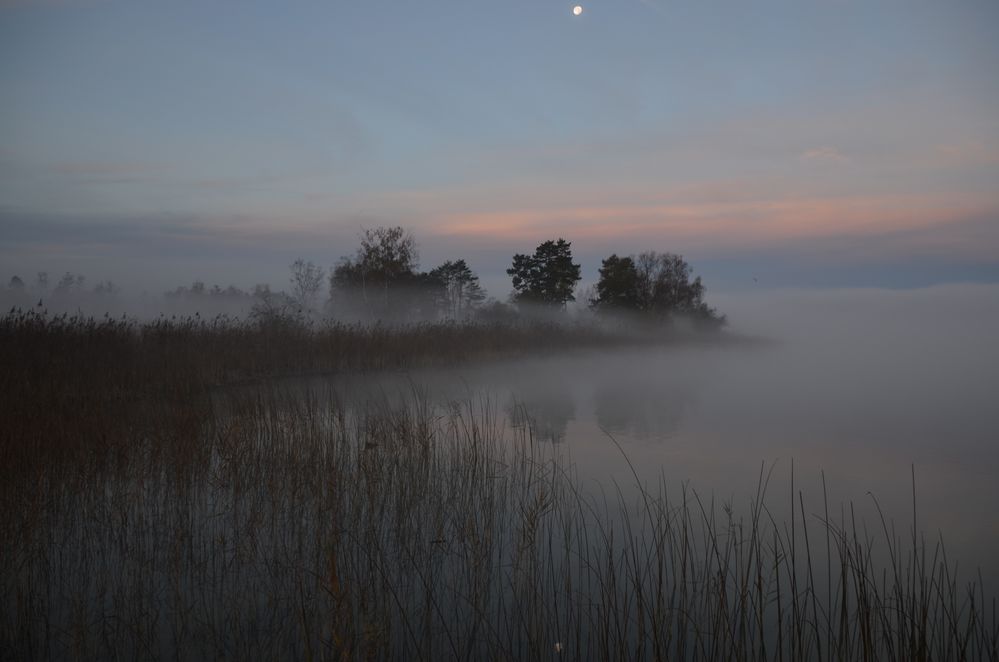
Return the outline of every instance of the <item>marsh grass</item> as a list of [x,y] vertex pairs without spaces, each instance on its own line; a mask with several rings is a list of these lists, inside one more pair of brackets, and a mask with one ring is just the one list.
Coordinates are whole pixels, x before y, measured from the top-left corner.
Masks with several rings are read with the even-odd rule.
[[[206,395],[211,389],[281,377],[318,375],[454,364],[463,361],[638,342],[663,342],[663,337],[626,338],[609,334],[591,326],[528,321],[518,324],[421,324],[405,326],[353,325],[336,323],[308,324],[284,318],[247,321],[224,317],[163,318],[146,322],[125,318],[49,315],[45,312],[14,310],[0,318],[0,390],[5,423],[0,448],[0,478],[23,479],[28,472],[48,480],[63,470],[78,471],[94,462],[112,461],[130,453],[137,437],[157,437],[163,429],[195,425],[205,417]],[[190,434],[161,439],[156,452],[177,452],[185,458],[198,451],[187,446],[196,440]],[[174,419],[164,428],[163,415]]]
[[[3,434],[4,475],[0,532],[6,543],[0,552],[0,649],[20,659],[176,658],[283,659],[449,659],[922,660],[999,659],[996,603],[979,578],[960,579],[942,544],[923,539],[915,507],[901,533],[887,514],[865,523],[850,505],[829,504],[824,485],[772,487],[766,470],[747,504],[717,504],[687,486],[631,484],[584,487],[561,448],[535,439],[530,426],[511,427],[488,399],[436,404],[416,387],[408,397],[348,407],[337,390],[258,380],[234,389],[210,388],[224,359],[208,367],[188,364],[183,352],[195,354],[218,342],[204,326],[192,325],[184,342],[108,320],[83,328],[46,327],[40,337],[5,345],[4,362],[22,375],[31,361],[47,358],[21,391],[5,376],[11,425]],[[181,353],[168,361],[158,342]]]

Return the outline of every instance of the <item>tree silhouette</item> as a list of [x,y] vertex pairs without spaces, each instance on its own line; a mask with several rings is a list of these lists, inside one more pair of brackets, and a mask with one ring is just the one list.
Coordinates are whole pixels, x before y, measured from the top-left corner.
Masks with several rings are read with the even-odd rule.
[[93,290],[94,294],[101,296],[116,296],[119,292],[119,288],[110,280],[106,280],[97,283]]
[[560,238],[556,241],[549,240],[538,246],[532,256],[521,254],[514,255],[512,267],[506,273],[511,276],[514,290],[513,300],[519,303],[533,303],[551,306],[563,306],[570,301],[574,301],[573,291],[576,283],[580,280],[580,265],[572,263],[571,243]]
[[596,286],[596,296],[590,303],[591,307],[599,312],[605,312],[629,310],[639,310],[641,305],[639,283],[639,274],[633,259],[629,257],[619,257],[614,254],[604,260],[599,271],[600,278]]
[[388,314],[392,303],[392,290],[407,282],[411,282],[416,275],[418,260],[415,239],[401,227],[383,228],[365,230],[362,235],[361,244],[353,258],[344,257],[330,274],[330,292],[332,301],[352,305],[359,298],[361,306],[370,314]]
[[82,288],[86,278],[82,275],[66,272],[60,279],[56,285],[54,290],[54,294],[59,295],[67,295]]
[[715,311],[709,308],[703,300],[706,289],[699,276],[691,280],[692,268],[680,255],[669,253],[646,252],[639,255],[636,264],[638,273],[639,293],[642,309],[655,317],[665,317],[675,314],[680,314],[696,317],[710,318],[715,316]]
[[720,316],[704,302],[705,287],[699,277],[692,278],[692,268],[680,255],[668,253],[644,252],[636,258],[613,255],[603,261],[597,286],[597,297],[590,302],[591,307],[599,312],[616,311],[635,311],[655,319],[668,319],[676,315],[681,315],[701,321],[707,321],[718,324],[724,323],[724,316]]
[[479,283],[479,278],[467,265],[463,258],[456,261],[448,261],[430,271],[428,275],[437,280],[443,285],[445,298],[444,305],[445,313],[449,316],[456,319],[465,316],[478,304],[485,299],[485,292]]
[[297,258],[291,265],[291,271],[292,295],[301,306],[307,311],[315,310],[318,293],[325,275],[324,270],[310,261],[307,262],[301,258]]

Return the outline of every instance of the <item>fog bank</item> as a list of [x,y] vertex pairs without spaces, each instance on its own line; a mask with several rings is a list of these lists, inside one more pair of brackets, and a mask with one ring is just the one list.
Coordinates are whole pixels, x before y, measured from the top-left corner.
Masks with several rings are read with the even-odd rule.
[[983,566],[984,575],[999,579],[999,530],[994,525],[994,504],[999,502],[998,410],[994,395],[999,391],[999,285],[954,285],[915,290],[778,291],[717,298],[712,302],[730,316],[732,332],[760,335],[774,342],[620,350],[465,366],[452,370],[419,371],[339,382],[345,394],[358,400],[410,393],[416,384],[439,402],[487,397],[512,426],[529,426],[538,442],[559,444],[583,479],[593,485],[635,485],[622,449],[645,482],[666,479],[674,488],[686,483],[707,497],[745,505],[754,496],[761,467],[774,468],[772,487],[785,505],[793,465],[796,484],[814,513],[820,511],[825,475],[831,507],[855,503],[870,525],[879,527],[874,498],[905,534],[912,515],[912,476],[915,471],[919,524],[932,540],[942,532],[950,553],[967,567]]

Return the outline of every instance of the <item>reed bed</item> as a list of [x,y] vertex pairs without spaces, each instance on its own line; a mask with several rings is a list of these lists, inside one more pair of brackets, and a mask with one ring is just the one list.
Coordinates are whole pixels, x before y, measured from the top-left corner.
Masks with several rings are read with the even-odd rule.
[[[76,399],[47,401],[49,426],[26,440],[23,420],[3,433],[3,454],[19,463],[5,469],[0,533],[8,543],[0,549],[0,652],[17,659],[358,659],[997,660],[999,636],[995,601],[979,579],[960,579],[942,544],[924,541],[915,512],[900,534],[887,516],[865,524],[849,505],[835,506],[793,485],[775,497],[765,473],[745,505],[717,505],[686,486],[640,484],[584,488],[559,447],[537,441],[529,427],[511,427],[489,400],[437,403],[416,388],[408,397],[348,406],[339,392],[314,383],[256,382],[232,390],[173,382],[157,373],[132,375],[141,348],[127,361],[116,353],[112,322],[96,322],[85,345],[109,362],[105,370],[71,378],[50,366],[24,393],[68,397],[76,387],[90,387]],[[21,395],[13,398],[18,416],[42,424],[41,408]],[[31,453],[61,460],[48,469]],[[787,519],[775,518],[776,504],[791,507]],[[33,355],[6,353],[10,365]]]
[[[94,461],[104,462],[128,452],[136,435],[158,435],[162,423],[151,424],[166,412],[173,416],[172,426],[191,426],[206,416],[205,397],[212,389],[274,378],[407,368],[580,348],[606,347],[637,342],[664,342],[664,338],[625,338],[588,325],[524,320],[515,324],[428,323],[400,326],[305,323],[292,318],[274,317],[256,321],[222,317],[163,318],[144,322],[129,318],[52,315],[36,310],[14,310],[0,318],[0,407],[5,424],[0,429],[0,478],[7,480],[49,479],[66,467],[74,472]],[[162,451],[191,454],[189,434],[178,450],[171,447],[175,440],[162,439]]]

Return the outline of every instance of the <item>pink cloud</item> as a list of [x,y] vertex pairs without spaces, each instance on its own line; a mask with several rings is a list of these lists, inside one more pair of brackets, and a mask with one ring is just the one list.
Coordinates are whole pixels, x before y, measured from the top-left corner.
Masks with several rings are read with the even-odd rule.
[[999,149],[988,147],[982,141],[969,140],[961,142],[938,145],[933,156],[930,160],[931,164],[940,167],[969,167],[994,165],[999,164]]
[[830,146],[821,146],[815,148],[809,149],[802,153],[799,157],[801,161],[817,163],[834,163],[838,164],[847,163],[851,160],[840,152],[838,148]]
[[78,176],[109,176],[113,177],[130,176],[138,176],[160,174],[170,170],[169,166],[162,163],[144,162],[82,161],[80,162],[58,162],[51,166],[52,171],[60,174]]
[[625,235],[691,240],[718,246],[757,246],[794,240],[836,237],[863,237],[942,226],[991,215],[999,217],[999,201],[983,196],[949,194],[850,196],[846,197],[792,197],[772,200],[706,199],[701,200],[667,199],[654,203],[565,206],[540,208],[532,207],[442,213],[429,223],[435,233],[465,236],[533,239],[543,235],[563,234],[568,237],[602,239]]

